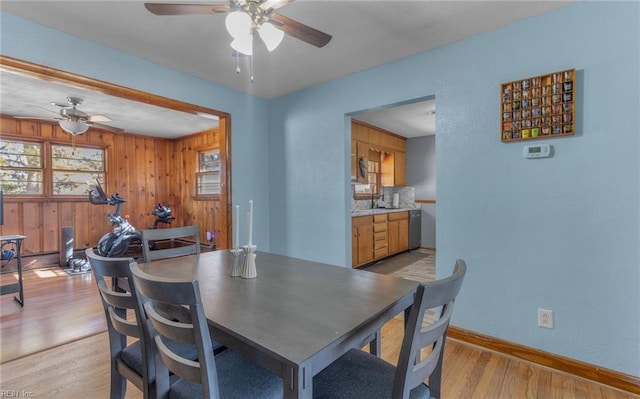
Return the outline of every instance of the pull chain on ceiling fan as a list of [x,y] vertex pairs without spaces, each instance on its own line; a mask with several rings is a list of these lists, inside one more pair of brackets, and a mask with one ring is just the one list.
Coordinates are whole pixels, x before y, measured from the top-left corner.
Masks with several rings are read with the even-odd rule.
[[[282,41],[285,34],[294,37],[307,43],[320,48],[328,44],[332,36],[277,13],[279,9],[291,3],[296,0],[232,0],[225,4],[144,3],[147,10],[156,15],[187,15],[210,14],[228,14],[225,20],[225,25],[228,32],[232,37],[231,47],[239,54],[253,56],[254,35],[256,31],[269,52],[276,49]],[[253,58],[251,58],[251,81],[253,81]],[[239,63],[236,57],[236,72],[240,72]]]

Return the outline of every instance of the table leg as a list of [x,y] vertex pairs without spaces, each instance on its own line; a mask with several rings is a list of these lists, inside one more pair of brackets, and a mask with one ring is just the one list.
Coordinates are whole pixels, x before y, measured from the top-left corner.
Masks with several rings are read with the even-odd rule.
[[22,239],[17,239],[16,242],[16,258],[18,274],[19,288],[19,297],[14,296],[14,300],[16,300],[22,307],[24,306],[23,285],[22,267],[21,256],[21,247]]
[[376,356],[379,357],[381,356],[381,331],[379,328],[374,334],[373,338],[369,343],[369,349],[371,354]]
[[284,399],[312,399],[313,394],[312,390],[312,377],[305,367],[301,367],[301,368],[285,366],[283,382],[284,385],[283,394]]

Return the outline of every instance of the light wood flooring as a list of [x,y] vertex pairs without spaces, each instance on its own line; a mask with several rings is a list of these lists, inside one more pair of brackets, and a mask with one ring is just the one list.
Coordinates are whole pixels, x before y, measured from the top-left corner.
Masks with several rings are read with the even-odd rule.
[[[14,302],[12,294],[0,297],[2,316],[0,331],[2,358],[15,360],[2,360],[0,367],[0,391],[14,393],[14,397],[49,398],[107,398],[109,394],[109,361],[107,335],[104,329],[103,313],[91,274],[70,277],[59,269],[52,269],[45,273],[27,272],[25,283],[26,303],[24,309]],[[446,345],[443,384],[443,399],[465,398],[561,398],[618,399],[639,397],[546,368],[450,339]],[[382,333],[382,355],[387,360],[395,364],[403,334],[402,318],[395,318],[384,327]],[[126,398],[142,398],[141,393],[130,384]],[[77,332],[74,340],[69,331],[85,324],[89,325]],[[37,349],[48,345],[50,349]]]

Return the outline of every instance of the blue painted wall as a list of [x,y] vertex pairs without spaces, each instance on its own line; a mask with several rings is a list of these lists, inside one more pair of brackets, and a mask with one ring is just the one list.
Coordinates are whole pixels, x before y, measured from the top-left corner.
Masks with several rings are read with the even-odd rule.
[[[2,18],[2,53],[8,55],[231,113],[233,118],[233,202],[256,199],[256,242],[262,249],[342,265],[350,264],[349,121],[345,114],[434,94],[438,100],[437,181],[438,202],[437,259],[441,276],[449,273],[456,257],[466,259],[470,269],[455,310],[454,325],[626,373],[640,376],[640,164],[639,160],[640,48],[640,4],[636,2],[588,2],[583,2],[497,30],[267,102],[4,14]],[[547,140],[555,149],[553,158],[529,162],[521,157],[522,144],[499,142],[499,83],[568,68],[578,69],[578,135],[568,138]],[[551,330],[536,328],[536,308],[554,309],[556,327]]]
[[[436,135],[431,135],[407,139],[406,147],[406,185],[415,188],[415,196],[417,200],[436,200],[436,154],[435,149]],[[420,203],[421,213],[421,247],[436,248],[436,204],[430,203]]]
[[[271,209],[271,246],[274,251],[348,266],[351,255],[349,242],[349,129],[345,127],[345,114],[432,95],[437,99],[437,261],[440,277],[449,273],[456,258],[465,258],[470,269],[452,321],[457,326],[634,375],[640,375],[640,287],[639,70],[639,2],[580,2],[575,5],[440,48],[269,101]],[[572,137],[546,140],[556,151],[551,159],[524,160],[521,143],[500,143],[500,83],[570,68],[577,69],[577,134]],[[537,327],[537,307],[554,310],[555,329]]]

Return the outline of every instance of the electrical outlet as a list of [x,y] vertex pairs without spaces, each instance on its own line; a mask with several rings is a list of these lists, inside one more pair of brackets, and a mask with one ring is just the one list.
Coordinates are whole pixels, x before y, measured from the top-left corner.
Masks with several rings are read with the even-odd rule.
[[537,311],[538,317],[538,325],[539,327],[548,328],[553,328],[553,311],[551,310],[544,309],[540,308],[539,307]]

